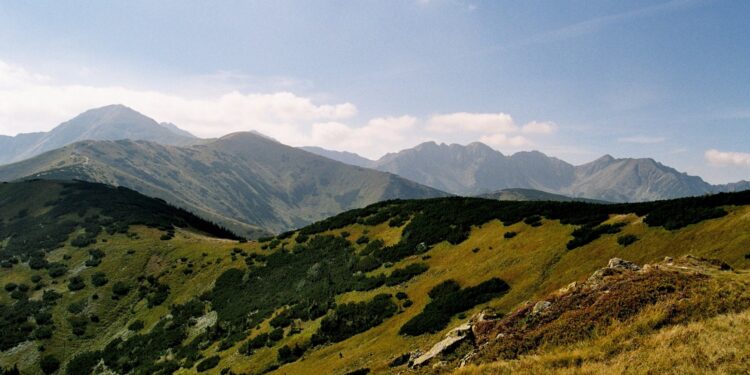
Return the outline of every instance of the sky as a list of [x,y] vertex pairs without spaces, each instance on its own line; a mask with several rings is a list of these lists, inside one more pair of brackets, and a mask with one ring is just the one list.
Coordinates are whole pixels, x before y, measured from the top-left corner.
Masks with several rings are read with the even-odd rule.
[[428,141],[465,144],[479,140],[508,155],[521,150],[538,150],[578,165],[608,154],[618,157],[648,157],[716,184],[750,178],[750,2],[722,0],[626,1],[484,1],[464,0],[300,1],[8,1],[0,2],[0,135],[48,130],[90,108],[117,103],[127,105],[159,121],[171,122],[201,137],[216,137],[239,131],[256,130],[293,146],[314,145],[375,158]]

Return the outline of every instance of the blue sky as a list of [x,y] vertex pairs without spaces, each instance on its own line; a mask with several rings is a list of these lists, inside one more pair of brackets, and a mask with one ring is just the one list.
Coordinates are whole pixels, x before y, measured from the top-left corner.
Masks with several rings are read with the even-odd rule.
[[228,132],[255,129],[293,145],[313,144],[375,157],[429,140],[463,143],[480,140],[505,153],[534,148],[574,163],[584,163],[606,153],[619,157],[649,157],[717,183],[750,178],[750,21],[750,1],[522,1],[403,0],[399,1],[187,1],[35,2],[10,1],[0,3],[0,134],[46,130],[87,108],[119,101],[161,121],[170,121],[201,136],[219,136]]

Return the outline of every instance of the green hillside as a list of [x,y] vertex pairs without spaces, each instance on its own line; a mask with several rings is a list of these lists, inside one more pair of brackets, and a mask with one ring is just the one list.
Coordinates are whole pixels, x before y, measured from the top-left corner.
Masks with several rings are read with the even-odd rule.
[[[607,316],[592,329],[630,339],[653,340],[671,329],[697,330],[696,323],[715,328],[743,318],[750,298],[747,292],[750,240],[750,192],[638,204],[601,205],[578,202],[508,202],[471,198],[448,198],[384,202],[348,212],[272,238],[241,243],[187,221],[167,220],[173,226],[123,219],[118,230],[107,230],[113,223],[103,219],[119,217],[114,206],[102,210],[103,220],[87,226],[87,213],[80,220],[60,246],[44,245],[43,262],[30,262],[41,257],[6,251],[14,236],[6,233],[2,253],[7,261],[0,271],[2,318],[3,332],[12,329],[0,348],[0,367],[17,366],[24,373],[42,373],[41,363],[50,369],[59,360],[62,373],[81,374],[96,368],[117,373],[216,373],[343,374],[352,373],[452,372],[466,354],[472,354],[468,373],[492,373],[529,365],[523,360],[532,355],[548,355],[538,369],[571,368],[592,361],[591,367],[605,363],[600,354],[607,336],[590,335],[590,329],[569,328],[579,336],[559,338],[548,320],[525,328],[512,319],[530,305],[574,281],[583,281],[616,256],[641,265],[686,255],[719,259],[735,270],[723,271],[720,264],[678,261],[661,272],[614,275],[611,283],[626,291],[641,285],[652,287],[656,297],[635,300],[627,314]],[[3,184],[4,189],[28,192],[30,199],[4,200],[0,206],[4,226],[28,216],[41,218],[35,223],[25,222],[29,238],[43,238],[45,214],[55,210],[49,191],[64,190],[58,182],[35,182]],[[425,353],[450,331],[482,311],[502,319],[490,321],[475,343],[487,343],[482,351],[467,342],[420,368],[408,368],[409,354],[418,350]],[[495,334],[506,323],[518,337],[536,337],[533,347],[514,340],[513,352],[496,345]],[[650,312],[669,305],[676,300],[674,317],[646,326]],[[580,343],[580,362],[554,351],[557,345]],[[713,303],[686,315],[679,308],[717,299],[724,295],[726,303]],[[552,309],[559,316],[576,313],[574,307],[555,302]],[[93,243],[76,241],[96,225],[100,227]],[[582,301],[592,300],[594,294],[569,292]],[[682,267],[695,267],[678,275],[667,272]],[[607,361],[628,352],[614,349]],[[721,335],[705,328],[704,335]],[[740,366],[742,358],[729,359]]]

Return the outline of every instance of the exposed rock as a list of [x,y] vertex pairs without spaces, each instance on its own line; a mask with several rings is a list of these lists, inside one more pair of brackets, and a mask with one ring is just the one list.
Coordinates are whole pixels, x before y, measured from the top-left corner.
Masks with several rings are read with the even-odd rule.
[[586,280],[586,286],[596,289],[600,287],[604,279],[609,276],[618,274],[622,272],[633,271],[637,272],[641,271],[641,267],[631,262],[618,258],[611,258],[606,267],[596,271]]
[[461,325],[448,332],[447,337],[451,337],[466,336],[472,334],[472,325],[469,323],[465,323]]
[[551,307],[552,303],[548,301],[543,300],[536,303],[532,309],[532,310],[531,314],[534,316],[538,315],[542,313]]
[[620,258],[611,258],[608,263],[607,268],[627,270],[635,271],[639,271],[641,268],[637,265],[631,262],[624,260]]
[[427,352],[417,358],[411,362],[411,367],[420,367],[426,364],[431,360],[446,351],[455,347],[459,343],[467,339],[467,336],[449,336],[436,344]]
[[564,295],[576,290],[579,286],[579,282],[573,281],[575,282],[572,282],[566,286],[559,289],[556,293],[556,295]]

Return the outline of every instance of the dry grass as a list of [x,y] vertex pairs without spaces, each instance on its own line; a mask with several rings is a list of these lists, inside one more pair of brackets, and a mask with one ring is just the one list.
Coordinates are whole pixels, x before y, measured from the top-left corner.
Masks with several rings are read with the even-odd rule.
[[[489,364],[470,366],[454,371],[455,375],[524,374],[667,374],[750,374],[750,363],[747,358],[750,353],[750,311],[746,311],[722,315],[701,321],[665,328],[648,335],[639,335],[632,331],[637,328],[621,327],[610,336],[550,350],[536,355],[523,356],[515,360],[494,362]],[[658,314],[652,311],[643,315],[642,320],[649,320],[648,314]]]

